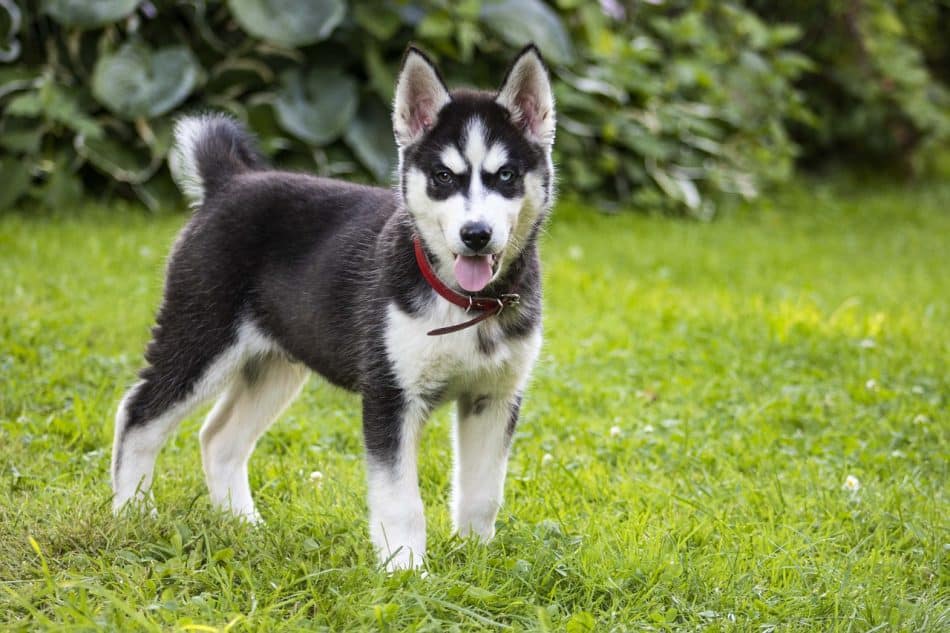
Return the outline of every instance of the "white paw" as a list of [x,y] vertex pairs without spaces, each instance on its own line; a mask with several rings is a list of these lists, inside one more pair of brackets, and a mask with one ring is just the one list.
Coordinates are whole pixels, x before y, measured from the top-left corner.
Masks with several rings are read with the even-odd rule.
[[457,532],[462,538],[472,537],[484,542],[492,540],[495,535],[495,522],[500,504],[489,503],[480,511],[472,509],[466,512],[458,512],[455,517],[454,524]]
[[234,517],[244,523],[254,526],[262,526],[264,522],[262,517],[253,506],[242,508],[236,508],[227,503],[227,505],[219,504],[217,506],[219,510]]

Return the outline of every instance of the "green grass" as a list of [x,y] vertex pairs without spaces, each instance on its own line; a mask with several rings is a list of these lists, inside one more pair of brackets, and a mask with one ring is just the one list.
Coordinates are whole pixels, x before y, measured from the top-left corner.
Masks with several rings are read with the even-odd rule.
[[[179,215],[148,217],[122,206],[49,216],[10,213],[0,218],[0,580],[0,628],[85,630],[472,629],[787,631],[946,631],[950,626],[950,507],[948,502],[950,309],[950,186],[850,188],[804,184],[707,225],[631,214],[603,216],[563,203],[545,238],[547,337],[516,438],[497,539],[487,547],[452,537],[446,506],[451,458],[445,409],[428,426],[422,445],[421,480],[429,527],[429,575],[378,572],[366,531],[358,399],[315,380],[260,444],[251,465],[252,486],[267,526],[251,529],[209,510],[195,438],[200,416],[188,420],[158,460],[156,485],[159,517],[114,520],[109,513],[108,463],[114,405],[135,374],[159,294],[164,256],[183,218]],[[861,484],[856,491],[842,487],[850,475]],[[323,472],[322,485],[311,482],[311,471]]]

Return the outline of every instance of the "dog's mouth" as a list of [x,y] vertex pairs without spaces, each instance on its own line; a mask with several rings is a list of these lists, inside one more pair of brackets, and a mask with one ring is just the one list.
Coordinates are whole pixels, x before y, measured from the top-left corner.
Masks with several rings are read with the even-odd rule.
[[461,288],[469,292],[479,292],[488,285],[497,270],[498,263],[500,259],[496,254],[486,254],[482,255],[456,255],[453,270],[456,280]]

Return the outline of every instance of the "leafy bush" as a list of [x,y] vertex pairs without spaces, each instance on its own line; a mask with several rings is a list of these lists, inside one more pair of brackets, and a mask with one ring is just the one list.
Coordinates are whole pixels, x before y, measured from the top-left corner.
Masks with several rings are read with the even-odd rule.
[[[776,11],[760,10],[770,24],[740,3],[685,0],[638,2],[559,0],[553,4],[535,0],[423,0],[419,2],[342,0],[237,0],[197,2],[178,0],[39,0],[19,6],[10,0],[0,1],[0,131],[1,209],[28,195],[51,207],[67,204],[83,193],[135,195],[151,208],[176,198],[164,166],[174,117],[192,110],[226,110],[245,120],[261,139],[262,149],[280,165],[331,175],[388,182],[395,156],[388,115],[395,77],[405,44],[414,40],[433,54],[452,83],[494,86],[514,51],[530,40],[538,44],[552,68],[559,110],[558,155],[563,190],[639,207],[712,214],[716,193],[755,194],[761,186],[790,175],[797,149],[787,132],[787,121],[798,121],[801,129],[815,121],[794,83],[811,67],[807,57],[794,48],[800,29],[775,22]],[[940,117],[916,101],[901,108],[926,135]],[[899,82],[919,94],[921,77],[901,75]],[[940,36],[920,30],[923,40]],[[794,21],[794,10],[780,18]]]
[[752,0],[748,4],[766,19],[794,22],[804,33],[794,46],[811,57],[820,71],[801,76],[798,85],[805,95],[811,115],[807,126],[793,128],[794,137],[802,148],[811,163],[831,157],[874,164],[894,164],[915,169],[938,146],[950,140],[950,91],[946,88],[950,73],[950,6],[947,2],[926,2],[903,0],[809,0],[793,3]]
[[617,9],[613,19],[591,3],[578,2],[573,20],[581,61],[558,73],[562,81],[559,93],[562,165],[572,189],[605,192],[641,207],[685,208],[704,217],[712,212],[711,201],[703,194],[709,190],[754,196],[760,184],[786,178],[792,170],[795,148],[786,135],[783,119],[804,116],[800,96],[789,83],[810,66],[807,58],[784,48],[798,37],[797,29],[784,26],[770,27],[735,2],[682,2],[638,4],[636,11]]

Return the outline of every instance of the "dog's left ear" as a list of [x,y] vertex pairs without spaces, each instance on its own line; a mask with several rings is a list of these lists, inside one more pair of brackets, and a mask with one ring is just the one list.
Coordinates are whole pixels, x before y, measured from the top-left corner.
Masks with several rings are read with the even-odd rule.
[[554,100],[549,77],[538,50],[533,44],[526,47],[517,57],[510,68],[495,100],[510,112],[512,121],[518,126],[529,139],[540,144],[550,146],[554,141],[556,124]]

